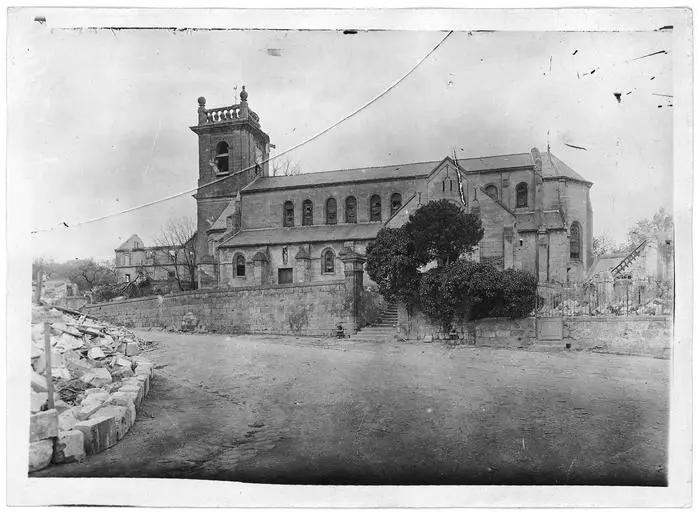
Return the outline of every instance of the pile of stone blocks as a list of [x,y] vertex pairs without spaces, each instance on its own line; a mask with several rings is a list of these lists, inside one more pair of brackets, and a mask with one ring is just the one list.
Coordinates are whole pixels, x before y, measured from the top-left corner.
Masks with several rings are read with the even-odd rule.
[[[32,367],[29,461],[29,472],[40,470],[52,463],[58,464],[83,460],[87,456],[109,448],[124,437],[136,421],[136,411],[150,390],[150,382],[154,375],[154,365],[138,354],[144,343],[125,329],[36,306],[33,312],[31,363]],[[43,322],[50,322],[51,356],[51,378],[54,389],[54,408],[48,409],[48,385],[44,341]]]

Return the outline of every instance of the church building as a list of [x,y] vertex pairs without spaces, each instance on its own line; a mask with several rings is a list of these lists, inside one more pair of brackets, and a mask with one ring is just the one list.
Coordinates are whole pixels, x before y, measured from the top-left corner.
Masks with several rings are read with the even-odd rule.
[[535,149],[520,153],[463,159],[447,156],[431,161],[281,176],[269,176],[270,137],[261,129],[259,116],[249,108],[248,93],[243,86],[238,105],[207,109],[204,97],[198,99],[198,125],[190,127],[199,137],[199,174],[197,194],[197,250],[200,288],[252,287],[344,279],[344,269],[338,255],[345,249],[364,256],[366,247],[382,227],[397,227],[405,223],[412,212],[427,202],[447,198],[481,217],[485,233],[473,257],[491,263],[500,269],[515,268],[531,272],[541,283],[562,284],[583,281],[592,262],[593,218],[589,192],[592,184],[551,153]]

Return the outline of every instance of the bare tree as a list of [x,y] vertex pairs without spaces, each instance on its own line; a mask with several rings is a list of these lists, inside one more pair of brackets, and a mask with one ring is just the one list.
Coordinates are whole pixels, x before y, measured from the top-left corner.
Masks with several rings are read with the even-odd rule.
[[160,235],[156,240],[157,250],[166,257],[163,259],[173,266],[176,281],[180,290],[196,289],[196,269],[197,259],[195,239],[196,231],[196,222],[191,218],[184,217],[176,219],[170,219],[162,229]]
[[284,156],[284,157],[275,159],[271,161],[271,176],[288,176],[301,174],[302,172],[299,164]]

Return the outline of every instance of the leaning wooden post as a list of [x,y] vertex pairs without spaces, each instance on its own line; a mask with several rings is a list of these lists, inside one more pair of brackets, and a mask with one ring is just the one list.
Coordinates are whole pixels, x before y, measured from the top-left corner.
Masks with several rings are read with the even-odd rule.
[[55,408],[54,399],[54,394],[52,376],[51,348],[50,333],[50,325],[48,322],[44,322],[44,333],[45,365],[45,375],[47,384],[48,398],[48,406],[49,410]]

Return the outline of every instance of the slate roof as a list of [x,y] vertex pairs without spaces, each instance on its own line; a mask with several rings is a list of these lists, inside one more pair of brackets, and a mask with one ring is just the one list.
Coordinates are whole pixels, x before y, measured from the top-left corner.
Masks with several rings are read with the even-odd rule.
[[227,224],[226,220],[228,216],[233,214],[235,203],[235,198],[228,203],[228,204],[214,223],[207,230],[207,232],[226,230]]
[[[242,193],[250,193],[269,190],[292,188],[300,188],[311,186],[334,185],[340,183],[425,177],[441,163],[444,159],[431,161],[374,167],[369,167],[308,173],[292,176],[260,177],[243,189]],[[529,152],[513,154],[457,159],[460,166],[468,172],[482,172],[534,166]],[[590,183],[555,156],[548,153],[542,153],[543,169],[544,178],[565,177],[587,183]]]
[[218,246],[221,247],[236,247],[262,245],[270,245],[350,240],[367,240],[374,239],[380,229],[384,227],[383,223],[362,223],[358,224],[347,224],[327,225],[284,227],[242,230]]
[[597,258],[592,265],[587,274],[591,276],[598,274],[605,271],[609,271],[619,264],[627,255],[627,253],[620,254],[616,253],[614,254],[609,254],[603,255]]

